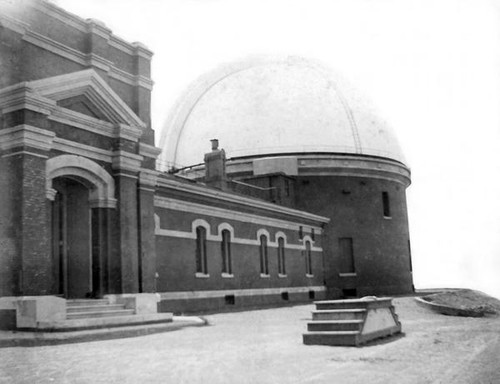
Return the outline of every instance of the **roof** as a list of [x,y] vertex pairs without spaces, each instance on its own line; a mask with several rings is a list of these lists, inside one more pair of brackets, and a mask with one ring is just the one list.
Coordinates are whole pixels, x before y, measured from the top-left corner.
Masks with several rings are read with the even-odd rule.
[[286,57],[281,59],[265,58],[249,59],[221,66],[196,80],[180,98],[172,110],[163,128],[160,146],[163,150],[162,161],[178,168],[201,163],[205,152],[209,150],[209,139],[218,138],[229,158],[294,153],[334,153],[368,155],[386,158],[406,163],[398,142],[391,128],[383,121],[370,103],[353,87],[333,72],[314,62],[296,57]]

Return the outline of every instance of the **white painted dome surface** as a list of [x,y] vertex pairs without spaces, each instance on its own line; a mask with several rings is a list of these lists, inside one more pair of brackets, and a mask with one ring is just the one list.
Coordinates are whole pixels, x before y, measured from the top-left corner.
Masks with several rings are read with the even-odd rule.
[[203,161],[203,155],[210,150],[210,139],[217,138],[229,158],[235,157],[292,153],[315,153],[320,152],[370,155],[392,159],[404,163],[404,158],[397,140],[390,127],[380,119],[367,101],[347,83],[322,67],[300,58],[290,57],[280,60],[249,60],[224,66],[204,76],[194,83],[179,100],[166,123],[160,144],[164,151],[162,161],[180,167],[198,164]]

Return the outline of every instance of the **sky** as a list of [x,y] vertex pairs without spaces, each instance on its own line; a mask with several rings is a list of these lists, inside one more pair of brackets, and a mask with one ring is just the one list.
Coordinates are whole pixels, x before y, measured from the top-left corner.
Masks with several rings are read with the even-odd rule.
[[154,52],[152,67],[153,87],[152,116],[157,146],[168,111],[188,85],[201,75],[221,64],[256,55],[297,55],[319,61],[347,79],[371,100],[396,132],[412,172],[412,184],[407,191],[415,288],[462,287],[480,290],[500,298],[500,2],[492,0],[178,0],[52,0],[59,6],[82,17],[100,19],[117,35],[128,41],[141,41]]

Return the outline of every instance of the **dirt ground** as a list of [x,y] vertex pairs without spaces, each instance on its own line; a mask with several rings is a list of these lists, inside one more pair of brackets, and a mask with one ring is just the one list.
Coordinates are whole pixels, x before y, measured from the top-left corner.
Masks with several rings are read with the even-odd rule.
[[135,338],[32,348],[0,348],[0,383],[270,383],[419,383],[489,384],[500,383],[500,317],[469,318],[444,316],[417,305],[414,298],[399,298],[394,300],[396,310],[402,323],[404,335],[380,341],[361,348],[349,347],[308,346],[302,344],[302,336],[314,305],[308,305],[234,313],[219,314],[207,316],[211,326],[183,329],[178,331]]

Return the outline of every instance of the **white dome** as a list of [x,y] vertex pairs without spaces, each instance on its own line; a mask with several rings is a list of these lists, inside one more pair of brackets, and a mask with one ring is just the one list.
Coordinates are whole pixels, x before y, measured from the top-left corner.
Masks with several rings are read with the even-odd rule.
[[163,149],[162,161],[170,166],[182,167],[202,163],[204,154],[210,150],[209,139],[217,138],[229,158],[246,156],[301,153],[335,153],[368,155],[388,158],[404,163],[404,158],[397,140],[389,126],[379,118],[371,106],[347,83],[319,65],[297,57],[288,57],[280,60],[256,59],[226,65],[198,79],[179,100],[173,109],[164,127],[159,146]]

